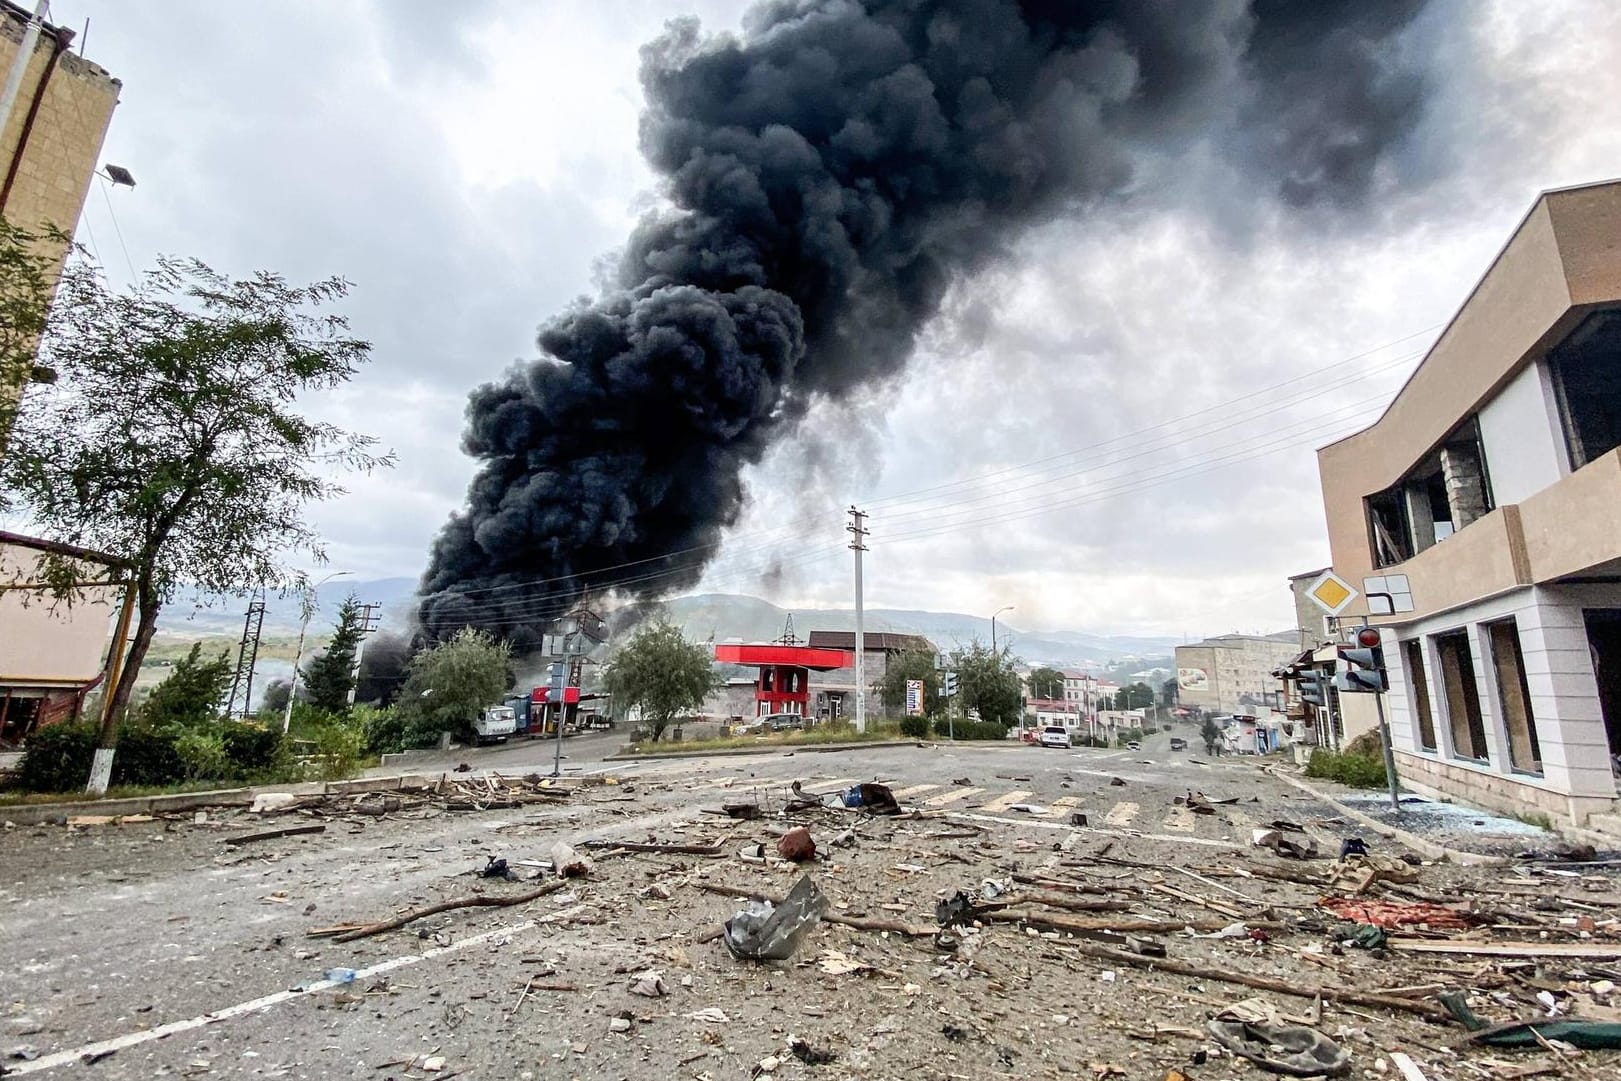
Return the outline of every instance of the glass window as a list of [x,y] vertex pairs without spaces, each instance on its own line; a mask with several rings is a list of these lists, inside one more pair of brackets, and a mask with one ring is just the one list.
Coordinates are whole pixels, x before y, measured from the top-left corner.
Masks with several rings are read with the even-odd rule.
[[1550,368],[1564,423],[1566,440],[1573,469],[1582,467],[1621,444],[1621,309],[1607,309],[1590,314],[1564,341],[1549,353]]
[[1433,640],[1439,663],[1453,754],[1458,757],[1488,762],[1489,754],[1479,701],[1477,681],[1467,632],[1461,630],[1436,636]]
[[1420,747],[1424,750],[1434,752],[1438,747],[1431,708],[1427,675],[1424,662],[1422,643],[1416,639],[1403,643],[1404,658],[1413,714],[1416,720],[1416,732]]
[[1515,770],[1540,774],[1542,770],[1539,741],[1529,695],[1516,623],[1512,618],[1485,625],[1490,645],[1500,707],[1508,740],[1511,765]]

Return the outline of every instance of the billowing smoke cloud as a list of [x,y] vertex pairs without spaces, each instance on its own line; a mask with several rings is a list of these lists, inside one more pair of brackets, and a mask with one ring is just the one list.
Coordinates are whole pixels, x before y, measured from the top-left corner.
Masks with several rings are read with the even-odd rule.
[[470,623],[504,633],[525,649],[546,619],[609,587],[644,597],[691,585],[746,498],[739,472],[792,427],[818,395],[837,398],[897,375],[950,284],[1003,254],[1031,226],[1160,187],[1192,152],[1223,157],[1259,199],[1305,209],[1352,209],[1377,191],[1420,113],[1424,79],[1399,44],[1424,0],[1207,0],[868,0],[771,0],[751,10],[741,36],[702,37],[695,21],[677,21],[643,51],[643,153],[666,182],[667,209],[643,220],[623,252],[615,288],[543,325],[538,341],[544,357],[472,393],[464,448],[482,462],[464,511],[451,519],[434,546],[419,616],[431,637]]

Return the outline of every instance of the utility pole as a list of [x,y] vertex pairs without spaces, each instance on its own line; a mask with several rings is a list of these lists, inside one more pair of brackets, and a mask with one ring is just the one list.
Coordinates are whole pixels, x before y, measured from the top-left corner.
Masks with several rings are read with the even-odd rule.
[[855,729],[859,734],[866,731],[863,594],[862,571],[862,554],[867,550],[865,539],[869,532],[864,525],[866,514],[852,505],[848,511],[852,522],[845,529],[853,535],[849,547],[854,553],[855,627],[855,657],[854,664],[856,700]]
[[299,683],[303,648],[310,620],[317,609],[317,591],[319,587],[334,578],[352,573],[347,571],[339,571],[328,575],[314,585],[305,590],[301,597],[301,627],[296,650],[288,698],[284,711],[282,731],[284,735],[289,731],[291,714]]
[[14,106],[28,65],[31,60],[41,33],[42,23],[48,12],[50,0],[38,0],[32,16],[28,19],[4,88],[0,92],[0,131],[4,131]]
[[366,639],[379,628],[382,607],[381,603],[368,603],[361,606],[360,640],[357,645],[347,698],[348,705],[352,707],[356,699],[360,670]]
[[240,716],[245,720],[252,711],[251,702],[251,692],[266,605],[263,592],[257,589],[251,596],[245,618],[243,637],[240,644],[238,664],[233,679],[226,717],[238,716],[237,702],[239,690],[241,694]]

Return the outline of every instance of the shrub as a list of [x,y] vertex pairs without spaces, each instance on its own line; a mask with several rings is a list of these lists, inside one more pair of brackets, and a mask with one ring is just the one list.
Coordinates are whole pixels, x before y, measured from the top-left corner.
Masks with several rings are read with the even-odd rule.
[[221,734],[223,749],[228,761],[228,772],[220,775],[247,778],[269,777],[285,771],[286,759],[283,736],[278,730],[263,728],[247,724],[227,724]]
[[943,718],[936,722],[935,729],[937,735],[950,737],[954,735],[954,739],[984,741],[1006,739],[1008,728],[999,722],[989,721],[976,721],[969,719],[958,719],[953,722],[948,722]]
[[177,783],[186,779],[186,765],[177,749],[174,736],[144,728],[128,727],[120,733],[114,758],[112,783],[116,785],[163,786]]
[[371,754],[399,752],[406,749],[406,724],[401,712],[391,706],[382,708],[362,705],[355,707],[351,715],[351,723],[356,724],[364,735],[366,751]]
[[909,737],[922,739],[928,737],[930,730],[930,722],[928,718],[917,716],[906,716],[899,723],[899,728],[902,735]]
[[1308,777],[1332,780],[1351,787],[1364,788],[1384,788],[1387,784],[1387,776],[1382,757],[1347,753],[1339,753],[1323,748],[1316,748],[1310,757],[1305,772]]
[[181,759],[186,777],[193,780],[212,779],[228,779],[234,777],[235,773],[220,732],[198,728],[179,731],[173,739],[175,749]]
[[84,787],[88,779],[97,739],[97,729],[84,724],[58,724],[41,728],[29,737],[26,751],[20,765],[18,779],[22,789],[38,792],[62,792]]
[[317,780],[339,780],[351,777],[358,773],[365,753],[365,735],[359,726],[339,722],[326,726],[315,734],[314,739],[317,757],[312,772]]

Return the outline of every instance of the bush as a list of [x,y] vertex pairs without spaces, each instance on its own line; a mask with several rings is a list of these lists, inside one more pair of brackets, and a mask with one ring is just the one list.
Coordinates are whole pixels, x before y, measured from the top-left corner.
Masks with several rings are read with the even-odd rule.
[[286,759],[283,736],[280,731],[247,724],[227,724],[221,733],[221,740],[227,761],[227,772],[219,775],[246,778],[269,777],[285,771]]
[[1314,750],[1307,764],[1305,772],[1308,777],[1331,780],[1351,787],[1376,789],[1386,787],[1388,780],[1382,757],[1348,753],[1337,753],[1322,747]]
[[366,752],[372,754],[395,753],[407,749],[405,720],[400,711],[392,707],[379,708],[363,705],[355,707],[351,715],[351,723],[356,724],[364,735]]
[[143,728],[126,728],[120,733],[114,758],[112,785],[163,786],[179,783],[187,778],[186,765],[176,747],[174,736]]
[[916,716],[906,716],[899,723],[899,728],[902,735],[913,738],[927,738],[930,732],[930,722],[928,718]]
[[1008,728],[999,722],[989,721],[976,721],[968,719],[960,719],[950,722],[943,718],[935,722],[935,731],[937,735],[961,740],[989,741],[1006,739]]
[[311,772],[316,779],[331,781],[349,778],[359,772],[365,752],[365,735],[359,726],[338,722],[327,726],[314,735],[316,756]]
[[29,737],[26,751],[19,767],[18,780],[23,789],[36,792],[63,792],[83,788],[88,780],[97,740],[97,729],[85,724],[56,724],[39,729]]
[[220,732],[201,728],[179,731],[174,737],[174,746],[182,761],[186,777],[193,780],[233,778],[235,773]]

